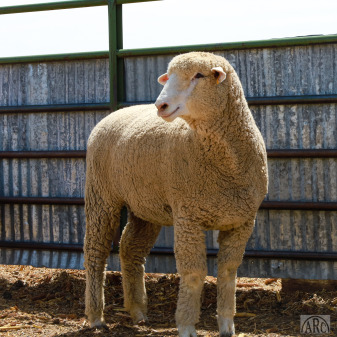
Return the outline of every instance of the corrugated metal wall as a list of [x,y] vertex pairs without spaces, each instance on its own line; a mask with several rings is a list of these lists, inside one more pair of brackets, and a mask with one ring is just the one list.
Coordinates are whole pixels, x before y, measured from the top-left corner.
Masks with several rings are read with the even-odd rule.
[[[337,252],[337,210],[282,210],[260,209],[255,229],[247,247],[247,251],[261,253],[260,259],[248,254],[239,270],[239,275],[253,276],[337,279],[337,261],[330,257]],[[277,96],[324,95],[337,94],[337,65],[336,44],[319,44],[307,46],[274,48],[264,48],[218,52],[229,60],[238,73],[248,98]],[[108,60],[96,60],[0,65],[0,106],[84,103],[100,103],[109,101],[109,81]],[[88,136],[95,124],[109,112],[101,111],[5,113],[0,114],[0,151],[75,150],[85,150]],[[337,120],[335,103],[317,104],[255,105],[251,108],[269,150],[288,149],[337,149]],[[85,177],[85,158],[3,158],[0,162],[0,192],[2,197],[83,197]],[[83,205],[48,205],[4,203],[0,205],[1,219],[0,241],[13,242],[33,242],[76,245],[83,243],[85,224]],[[337,202],[337,158],[280,158],[274,157],[269,159],[270,180],[268,201]],[[125,58],[125,93],[127,102],[154,101],[162,88],[155,79],[166,70],[167,64],[173,56],[143,56]],[[80,251],[12,249],[8,247],[0,249],[0,263],[17,263],[51,267],[82,268],[83,258]],[[172,255],[154,254],[147,261],[147,272],[175,272],[175,264]],[[173,248],[173,228],[163,228],[155,248]],[[217,249],[216,232],[208,232],[207,245],[211,252]],[[216,274],[217,269],[215,257],[210,253],[209,262],[209,274]],[[113,254],[108,264],[114,269],[119,269],[119,259]],[[323,253],[321,258],[315,259],[300,257],[302,253],[312,255]],[[282,253],[296,252],[299,258],[284,258]]]

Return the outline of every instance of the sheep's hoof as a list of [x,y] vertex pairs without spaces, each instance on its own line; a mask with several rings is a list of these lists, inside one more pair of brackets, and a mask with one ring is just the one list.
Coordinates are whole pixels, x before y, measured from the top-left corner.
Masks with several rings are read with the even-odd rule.
[[133,322],[133,324],[138,325],[144,325],[148,323],[148,319],[146,315],[139,309],[137,308],[138,309],[134,309],[130,310],[130,314],[132,318]]
[[218,322],[220,334],[220,337],[231,337],[235,334],[235,330],[234,323],[232,318],[226,318],[222,316],[218,316]]
[[104,320],[100,319],[96,319],[96,320],[90,323],[90,327],[93,328],[105,330],[109,330],[109,329]]
[[230,333],[222,333],[221,332],[220,337],[231,337],[235,335],[233,334],[229,332]]
[[135,324],[141,326],[148,325],[148,323],[149,323],[147,318],[142,320],[141,320],[133,324]]
[[194,326],[183,326],[179,325],[178,328],[179,337],[197,337],[197,334]]

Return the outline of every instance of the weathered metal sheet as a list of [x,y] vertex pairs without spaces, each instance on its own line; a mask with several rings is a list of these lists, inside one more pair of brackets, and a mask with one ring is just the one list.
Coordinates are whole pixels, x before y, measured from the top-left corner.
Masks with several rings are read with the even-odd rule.
[[108,59],[99,59],[97,60],[87,60],[63,62],[53,62],[24,64],[0,65],[0,106],[32,105],[47,104],[88,103],[109,102],[109,94]]
[[[322,279],[331,280],[336,279],[336,274],[337,262],[331,261],[290,260],[268,259],[253,259],[249,258],[244,260],[238,270],[238,276],[243,276],[250,275],[250,277],[262,277],[267,278],[273,275],[273,277],[282,278],[309,279],[315,279],[319,280]],[[213,270],[217,269],[215,265]]]
[[0,260],[2,264],[12,264],[31,265],[35,267],[61,268],[64,269],[83,269],[83,253],[79,252],[66,252],[47,250],[34,250],[14,249],[6,248],[4,249],[0,249]]
[[255,120],[264,138],[268,149],[337,149],[337,104],[314,104],[310,105],[304,104],[300,105],[256,106],[251,108]]
[[167,66],[172,57],[173,56],[151,56],[149,57],[141,57],[129,58],[125,60],[125,97],[127,102],[155,101],[160,92],[162,87],[157,80],[159,76],[167,71]]
[[[237,71],[247,97],[282,96],[332,94],[337,93],[336,66],[337,62],[335,54],[337,44],[321,45],[281,48],[274,48],[242,50],[237,50],[215,53],[225,57]],[[166,71],[168,62],[175,55],[154,57],[150,56],[125,58],[125,70],[127,101],[154,101],[160,91],[160,86],[156,83],[156,78]]]
[[87,111],[83,112],[78,112],[37,113],[22,114],[24,113],[2,114],[0,117],[0,145],[0,151],[10,151],[67,150],[85,150],[88,138],[91,131],[100,120],[110,113],[107,111]]
[[55,205],[20,205],[6,204],[0,206],[0,213],[1,225],[0,240],[4,241],[15,242],[15,241],[30,242],[75,243],[83,243],[85,228],[85,222],[84,207],[75,205],[71,206]]
[[267,200],[282,201],[337,201],[337,159],[268,159],[269,184]]
[[4,159],[0,161],[0,180],[1,196],[59,197],[84,197],[85,171],[85,159]]
[[247,246],[247,250],[280,251],[292,251],[315,252],[337,252],[337,238],[336,234],[337,226],[337,212],[333,211],[297,211],[293,210],[289,211],[264,210],[260,210],[257,219],[255,227],[252,235]]

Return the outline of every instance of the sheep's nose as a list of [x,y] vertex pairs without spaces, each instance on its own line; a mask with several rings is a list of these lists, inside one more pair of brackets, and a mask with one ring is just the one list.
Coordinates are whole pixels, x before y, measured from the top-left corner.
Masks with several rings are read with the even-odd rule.
[[155,104],[158,110],[158,112],[162,113],[163,112],[167,109],[168,109],[169,105],[166,103],[158,103],[156,102]]

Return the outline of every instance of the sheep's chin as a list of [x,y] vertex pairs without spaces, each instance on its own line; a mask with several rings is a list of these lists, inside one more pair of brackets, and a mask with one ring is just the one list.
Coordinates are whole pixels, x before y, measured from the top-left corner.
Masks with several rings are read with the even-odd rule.
[[178,117],[181,115],[181,111],[182,112],[180,107],[176,107],[178,108],[176,109],[171,113],[167,115],[162,115],[158,113],[158,116],[162,118],[163,119],[168,122],[172,122]]

